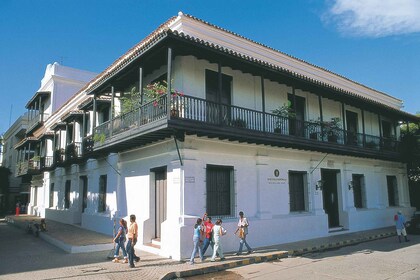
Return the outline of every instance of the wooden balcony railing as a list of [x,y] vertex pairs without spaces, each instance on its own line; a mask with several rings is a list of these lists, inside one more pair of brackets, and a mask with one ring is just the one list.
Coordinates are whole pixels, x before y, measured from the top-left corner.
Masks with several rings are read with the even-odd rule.
[[32,159],[19,161],[16,166],[15,173],[15,175],[16,177],[30,174],[35,174],[39,172],[41,167],[39,158],[35,159]]
[[[170,115],[172,119],[179,119],[202,123],[209,126],[226,127],[231,127],[250,131],[254,131],[266,133],[274,135],[279,135],[302,138],[315,141],[326,142],[342,145],[356,146],[367,149],[393,151],[397,152],[400,141],[393,138],[382,138],[378,136],[352,132],[337,128],[325,127],[323,123],[299,120],[295,118],[289,118],[259,111],[230,105],[221,104],[194,97],[184,95],[175,97],[172,99]],[[145,104],[130,112],[116,117],[115,118],[96,127],[94,131],[95,135],[94,142],[102,142],[112,136],[134,128],[139,128],[159,120],[167,118],[167,114],[166,97],[161,99]]]
[[39,112],[31,118],[28,122],[28,127],[30,128],[34,126],[38,123],[42,123],[46,121],[48,119],[49,115],[50,114],[44,113],[39,113]]

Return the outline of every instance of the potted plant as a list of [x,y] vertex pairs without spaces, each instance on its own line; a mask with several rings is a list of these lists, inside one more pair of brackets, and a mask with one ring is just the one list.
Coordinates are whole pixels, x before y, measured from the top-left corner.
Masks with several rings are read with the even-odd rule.
[[[157,107],[159,104],[159,100],[167,95],[167,83],[164,79],[163,81],[158,81],[154,83],[150,84],[147,85],[144,89],[144,93],[146,97],[149,101],[153,101],[153,106]],[[182,107],[182,103],[180,101],[178,97],[182,97],[184,94],[180,91],[176,90],[171,87],[171,109],[173,112],[171,111],[171,114],[178,116],[179,112],[179,111]]]
[[282,127],[285,127],[285,122],[286,124],[287,119],[292,119],[296,118],[296,114],[291,106],[290,101],[288,104],[284,104],[276,109],[272,110],[272,112],[276,117],[275,123],[274,132],[279,133],[283,132],[282,131]]
[[246,121],[242,119],[238,118],[239,119],[235,119],[231,121],[231,126],[241,128],[246,128],[247,126]]
[[336,117],[335,118],[331,118],[331,120],[329,121],[323,121],[321,125],[322,125],[322,134],[327,136],[328,142],[337,142],[340,133],[341,127],[341,122],[340,118]]

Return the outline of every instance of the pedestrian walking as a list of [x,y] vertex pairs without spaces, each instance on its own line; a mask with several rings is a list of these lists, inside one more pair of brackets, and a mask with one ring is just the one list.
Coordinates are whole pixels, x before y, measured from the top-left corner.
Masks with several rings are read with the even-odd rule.
[[127,225],[125,220],[121,218],[119,221],[119,227],[116,235],[113,241],[117,244],[115,250],[113,262],[118,263],[119,261],[119,252],[120,248],[121,248],[123,255],[124,258],[123,263],[128,263],[128,258],[127,253],[125,248],[126,236],[126,229]]
[[212,230],[214,225],[212,222],[212,218],[205,213],[203,217],[204,225],[205,237],[203,243],[203,247],[202,252],[203,250],[203,257],[209,245],[210,245],[213,251],[214,249],[214,244],[212,238]]
[[408,242],[409,241],[407,235],[405,227],[406,221],[405,217],[402,213],[401,211],[398,211],[396,215],[394,216],[394,220],[396,225],[396,229],[398,237],[399,242],[401,243],[401,235],[403,235],[406,242]]
[[221,237],[226,234],[226,230],[222,227],[222,219],[218,219],[213,227],[212,231],[214,246],[213,254],[210,262],[214,262],[217,254],[219,255],[221,261],[225,259],[223,252],[222,244],[221,241]]
[[233,255],[238,255],[242,254],[243,245],[245,245],[246,246],[248,250],[247,252],[248,254],[252,253],[252,250],[248,243],[247,244],[246,238],[248,231],[249,223],[246,217],[244,217],[244,213],[241,211],[240,210],[239,215],[240,217],[238,223],[238,227],[236,231],[235,230],[235,234],[238,234],[238,236],[240,239],[240,243],[238,252]]
[[135,267],[134,262],[134,247],[137,241],[138,233],[138,226],[136,222],[136,217],[133,213],[131,216],[130,214],[130,224],[128,228],[128,232],[127,236],[128,240],[126,250],[128,255],[129,265],[130,269]]
[[193,243],[194,245],[192,253],[189,264],[194,264],[195,254],[196,256],[197,251],[198,251],[201,261],[205,261],[204,260],[201,241],[201,237],[203,234],[203,230],[202,219],[200,218],[198,218],[195,225],[194,224],[193,239]]

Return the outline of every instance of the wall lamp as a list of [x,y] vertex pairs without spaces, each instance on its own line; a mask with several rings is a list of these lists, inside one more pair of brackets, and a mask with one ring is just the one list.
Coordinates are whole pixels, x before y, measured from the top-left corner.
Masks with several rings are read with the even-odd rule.
[[348,189],[351,190],[354,188],[354,183],[351,179],[351,181],[349,181],[348,185]]
[[321,191],[323,190],[323,186],[325,182],[324,180],[318,180],[315,187],[316,190],[321,190]]

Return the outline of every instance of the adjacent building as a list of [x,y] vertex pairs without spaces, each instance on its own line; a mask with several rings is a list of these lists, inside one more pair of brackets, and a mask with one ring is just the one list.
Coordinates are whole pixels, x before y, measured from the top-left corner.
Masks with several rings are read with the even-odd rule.
[[43,190],[42,183],[37,186],[37,178],[41,178],[42,182],[44,175],[48,177],[48,172],[42,172],[52,164],[52,157],[46,156],[52,154],[52,147],[49,139],[52,139],[52,132],[49,131],[48,123],[53,123],[57,122],[55,115],[56,111],[71,99],[74,99],[74,95],[93,78],[97,74],[61,65],[56,63],[47,65],[46,70],[39,89],[30,100],[26,104],[27,113],[15,122],[5,135],[8,165],[12,173],[18,179],[11,179],[11,188],[18,190],[19,196],[14,200],[26,205],[30,196],[30,202],[28,209],[28,213],[45,216],[45,201],[42,196]]
[[[34,214],[112,235],[115,220],[135,213],[139,227],[139,248],[177,259],[187,257],[191,251],[192,224],[205,212],[214,218],[220,217],[228,231],[235,232],[239,210],[250,219],[249,243],[256,247],[389,226],[393,224],[392,215],[398,210],[409,213],[414,209],[410,206],[406,166],[399,150],[401,122],[420,122],[419,118],[401,110],[401,100],[299,59],[189,15],[179,14],[165,22],[96,77],[42,122],[39,117],[25,138],[17,147],[23,163],[35,168],[23,170],[32,173],[30,211]],[[51,90],[41,88],[27,106],[41,115],[53,102]],[[237,250],[237,238],[231,233],[225,237],[225,251]]]

